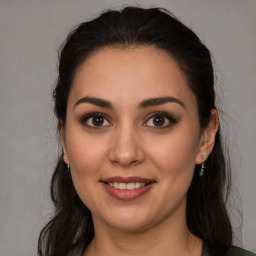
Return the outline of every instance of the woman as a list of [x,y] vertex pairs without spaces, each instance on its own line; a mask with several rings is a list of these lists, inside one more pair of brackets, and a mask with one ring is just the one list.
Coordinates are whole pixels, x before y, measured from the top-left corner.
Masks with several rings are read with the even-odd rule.
[[59,159],[52,179],[51,190],[52,199],[56,208],[54,216],[41,232],[39,243],[39,255],[82,255],[86,256],[111,255],[195,255],[254,255],[254,254],[232,246],[232,229],[225,205],[227,200],[229,184],[229,165],[224,155],[217,109],[215,105],[214,76],[210,53],[193,32],[165,10],[155,8],[147,9],[129,7],[119,11],[107,11],[96,19],[82,24],[69,35],[60,52],[59,75],[54,93],[55,111],[58,121],[58,128],[63,151]]

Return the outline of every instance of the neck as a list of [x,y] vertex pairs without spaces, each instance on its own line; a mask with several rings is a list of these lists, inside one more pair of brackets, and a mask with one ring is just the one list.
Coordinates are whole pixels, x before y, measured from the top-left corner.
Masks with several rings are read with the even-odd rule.
[[182,218],[174,219],[160,223],[153,227],[142,231],[122,231],[115,229],[112,227],[104,228],[105,225],[94,223],[95,229],[95,237],[87,249],[84,255],[87,256],[99,256],[103,255],[108,256],[116,255],[125,256],[153,256],[157,255],[166,256],[178,256],[176,255],[184,256],[191,255],[200,256],[202,251],[202,241],[188,230],[185,216]]

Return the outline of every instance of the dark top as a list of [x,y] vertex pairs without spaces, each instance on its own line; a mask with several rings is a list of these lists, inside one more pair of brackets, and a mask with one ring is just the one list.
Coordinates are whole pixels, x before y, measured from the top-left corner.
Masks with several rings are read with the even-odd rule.
[[[235,246],[231,246],[228,251],[226,255],[227,256],[256,256],[256,254],[253,253],[243,249]],[[202,254],[201,256],[219,256],[213,253],[211,253],[211,252],[208,248],[206,243],[203,243],[203,247]]]
[[[226,255],[227,256],[256,256],[256,254],[243,249],[235,246],[231,246]],[[203,247],[202,254],[201,256],[213,256],[209,251],[207,248],[207,247],[204,243]],[[82,256],[83,254],[83,252],[81,251],[77,251],[77,250],[68,254],[68,256]],[[214,256],[218,256],[216,255],[214,255]]]

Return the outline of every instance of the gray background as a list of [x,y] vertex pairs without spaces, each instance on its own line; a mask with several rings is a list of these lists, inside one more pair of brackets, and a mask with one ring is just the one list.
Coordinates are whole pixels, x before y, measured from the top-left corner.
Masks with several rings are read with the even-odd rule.
[[[46,0],[36,1],[0,0],[0,171],[0,256],[11,256],[15,255],[28,256],[36,255],[36,245],[39,232],[43,225],[49,218],[52,207],[49,195],[49,181],[58,151],[55,128],[56,122],[52,113],[51,93],[56,76],[57,50],[60,44],[71,28],[80,22],[94,17],[103,9],[137,3],[134,1],[72,0]],[[215,59],[215,66],[218,78],[217,85],[222,102],[221,107],[226,112],[225,121],[225,136],[230,139],[233,165],[233,183],[241,195],[242,203],[237,203],[240,208],[243,204],[243,222],[242,231],[244,247],[256,252],[256,223],[255,219],[256,209],[256,170],[255,166],[256,124],[256,1],[252,0],[198,0],[140,1],[136,2],[146,7],[155,6],[166,7],[196,32],[211,50]],[[238,213],[232,210],[234,225],[238,232],[241,225],[241,219]],[[233,202],[240,198],[237,192],[233,194]]]

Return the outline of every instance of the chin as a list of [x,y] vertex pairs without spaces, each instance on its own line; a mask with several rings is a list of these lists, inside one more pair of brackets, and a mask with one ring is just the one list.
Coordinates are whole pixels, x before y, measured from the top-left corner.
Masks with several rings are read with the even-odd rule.
[[125,232],[136,232],[146,230],[150,225],[144,221],[141,221],[132,219],[132,220],[121,221],[121,220],[117,222],[118,221],[113,222],[111,226],[113,228],[120,231]]
[[[138,208],[134,209],[125,209],[121,211],[112,211],[108,214],[106,214],[102,216],[102,220],[109,226],[115,229],[126,232],[132,232],[146,229],[153,221],[156,218],[151,217],[146,214],[146,212],[140,212]],[[98,221],[95,218],[94,221]]]

